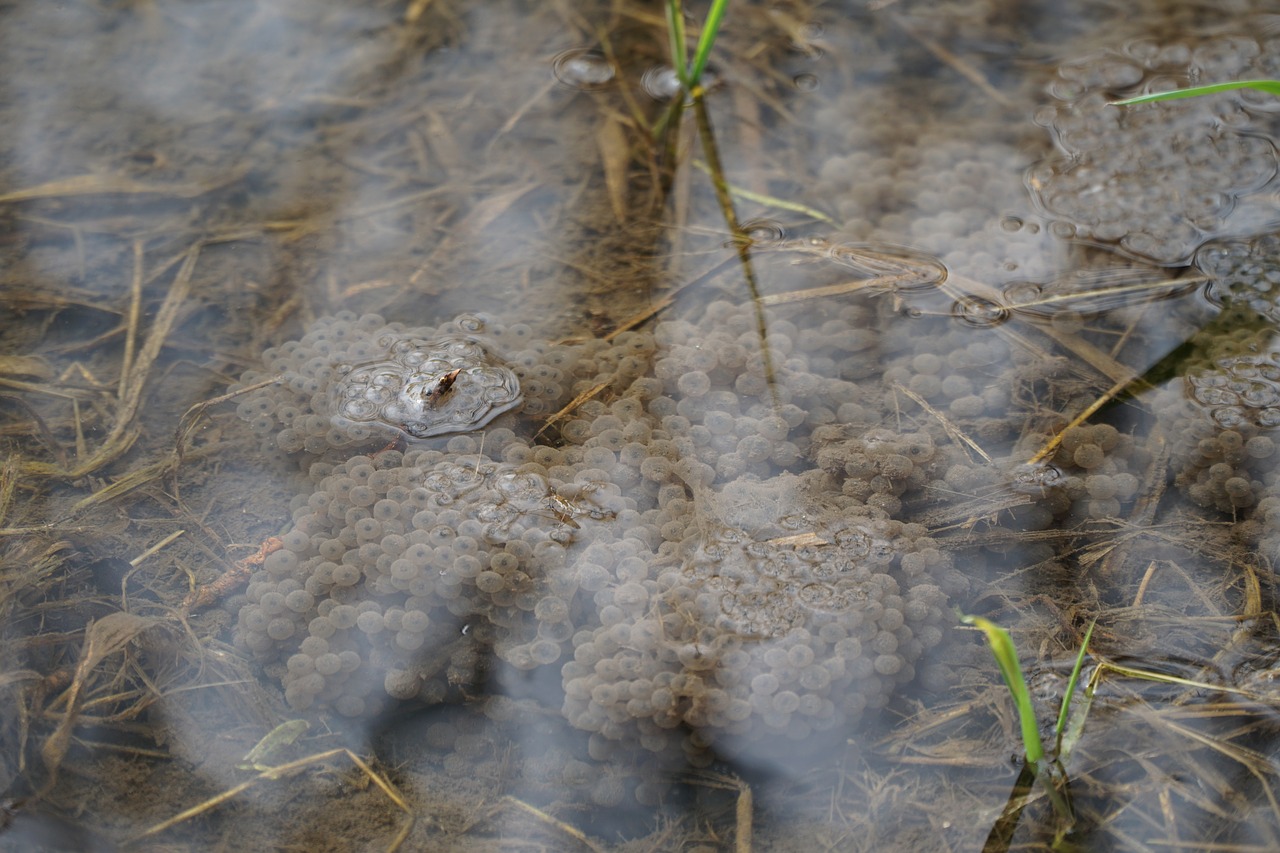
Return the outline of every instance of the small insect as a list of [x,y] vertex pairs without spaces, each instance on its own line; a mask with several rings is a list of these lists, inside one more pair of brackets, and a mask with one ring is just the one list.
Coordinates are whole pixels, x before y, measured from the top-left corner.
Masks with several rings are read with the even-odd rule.
[[576,519],[586,517],[596,520],[615,518],[615,513],[592,505],[589,501],[589,489],[585,489],[576,498],[564,496],[552,490],[543,500],[543,509],[549,512],[551,517],[561,524],[574,529],[581,529]]
[[456,368],[440,376],[433,387],[423,395],[424,403],[428,406],[434,408],[452,389],[462,370],[461,368]]
[[574,517],[584,515],[583,511],[576,506],[573,501],[562,496],[552,490],[543,501],[543,509],[549,511],[550,517],[560,524],[576,529],[581,529]]

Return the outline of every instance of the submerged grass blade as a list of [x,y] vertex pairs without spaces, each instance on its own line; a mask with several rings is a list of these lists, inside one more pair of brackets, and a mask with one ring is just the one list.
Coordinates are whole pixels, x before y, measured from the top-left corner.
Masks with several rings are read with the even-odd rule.
[[[773,196],[753,192],[733,184],[725,182],[725,185],[731,195],[738,198],[768,207],[799,213],[813,219],[835,226],[836,222],[831,217],[816,209],[802,204]],[[711,169],[704,161],[694,160],[694,166],[710,176],[712,175]]]
[[960,618],[963,623],[977,627],[985,634],[1002,675],[1012,696],[1019,715],[1020,725],[1027,761],[1037,772],[1044,757],[1044,752],[1030,695],[1018,659],[1013,641],[1005,629],[982,617],[965,615]]
[[1245,80],[1199,86],[1164,92],[1147,94],[1111,102],[1110,105],[1123,106],[1160,101],[1188,98],[1242,89],[1251,89],[1274,95],[1280,96],[1280,80]]

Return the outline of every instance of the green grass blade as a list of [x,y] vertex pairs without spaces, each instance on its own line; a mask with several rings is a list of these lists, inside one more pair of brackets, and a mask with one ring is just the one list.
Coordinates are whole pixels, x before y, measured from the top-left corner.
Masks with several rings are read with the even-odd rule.
[[1055,728],[1055,751],[1060,755],[1061,748],[1070,705],[1076,689],[1089,643],[1097,621],[1095,617],[1087,630],[1079,651],[1065,691],[1062,700],[1059,714]]
[[689,88],[698,85],[707,64],[711,50],[728,6],[728,0],[714,0],[702,29],[695,51],[693,62],[688,72],[686,84]]
[[1274,95],[1280,96],[1280,80],[1247,80],[1199,86],[1165,92],[1147,94],[1121,100],[1110,102],[1111,105],[1124,106],[1151,102],[1195,97],[1240,89],[1251,89]]
[[666,0],[665,6],[671,63],[679,80],[686,90],[690,87],[690,81],[688,65],[682,4],[682,0]]
[[1005,629],[982,617],[963,615],[960,621],[978,628],[985,634],[1002,675],[1013,699],[1019,715],[1020,725],[1027,760],[1038,773],[1044,753],[1033,705],[1022,673],[1013,641]]

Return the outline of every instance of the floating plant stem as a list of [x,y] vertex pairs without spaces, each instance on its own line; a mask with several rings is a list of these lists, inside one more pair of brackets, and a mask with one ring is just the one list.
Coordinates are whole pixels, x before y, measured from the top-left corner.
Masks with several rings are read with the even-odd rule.
[[701,30],[692,63],[688,61],[686,47],[682,0],[666,0],[665,7],[672,66],[685,91],[691,95],[699,84],[709,59],[710,54],[728,6],[728,0],[714,0]]
[[1243,89],[1251,89],[1280,97],[1280,80],[1245,80],[1191,87],[1184,89],[1147,94],[1110,102],[1111,105],[1122,106],[1195,97]]
[[721,211],[733,239],[743,271],[743,275],[754,310],[765,376],[775,411],[781,406],[776,387],[776,374],[766,334],[767,328],[758,284],[750,254],[751,241],[746,239],[737,217],[728,183],[725,178],[714,135],[701,93],[697,92],[693,97],[693,105],[707,166]]
[[[725,183],[726,188],[732,196],[767,207],[798,213],[833,226],[837,224],[832,218],[821,211],[803,204],[769,195],[754,192],[730,183]],[[694,160],[694,166],[710,176],[712,173],[710,168],[704,161]]]
[[[714,0],[702,28],[692,62],[687,61],[682,0],[666,0],[665,6],[672,65],[681,84],[682,92],[654,128],[655,136],[663,134],[667,129],[678,125],[687,95],[695,112],[700,139],[706,161],[705,169],[711,178],[721,212],[734,240],[744,277],[755,312],[765,376],[776,409],[781,405],[776,389],[776,374],[766,335],[767,328],[757,280],[751,261],[750,250],[751,242],[745,239],[733,205],[731,188],[725,176],[704,102],[700,81],[728,6],[728,0]],[[668,162],[674,162],[674,137],[668,139]]]

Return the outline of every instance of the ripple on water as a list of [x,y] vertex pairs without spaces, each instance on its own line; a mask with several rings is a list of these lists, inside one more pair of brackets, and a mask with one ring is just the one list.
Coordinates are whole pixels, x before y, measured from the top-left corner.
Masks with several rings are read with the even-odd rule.
[[616,70],[612,62],[600,51],[584,47],[575,47],[562,52],[554,58],[552,67],[554,75],[559,82],[572,88],[586,90],[602,88],[612,83],[616,76]]
[[978,328],[990,328],[1001,324],[1008,320],[1010,313],[1008,309],[994,302],[976,297],[965,297],[954,302],[952,308],[952,314],[955,318],[968,325]]
[[641,87],[652,98],[659,101],[669,101],[678,95],[682,89],[679,78],[674,68],[664,65],[649,68],[641,77]]

